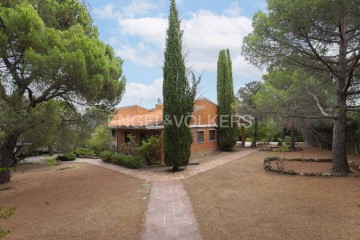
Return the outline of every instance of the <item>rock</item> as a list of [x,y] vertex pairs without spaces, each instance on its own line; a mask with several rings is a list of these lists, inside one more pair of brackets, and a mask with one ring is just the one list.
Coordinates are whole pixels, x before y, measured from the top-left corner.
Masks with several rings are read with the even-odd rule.
[[332,174],[330,173],[322,173],[323,178],[324,177],[327,177],[328,178],[332,176]]
[[292,175],[297,175],[297,173],[293,170],[287,170],[289,171],[284,171],[285,174]]

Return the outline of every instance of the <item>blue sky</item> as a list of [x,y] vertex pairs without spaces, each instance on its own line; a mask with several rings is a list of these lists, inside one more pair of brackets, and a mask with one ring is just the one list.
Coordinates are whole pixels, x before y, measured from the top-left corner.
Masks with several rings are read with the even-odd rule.
[[[150,108],[154,106],[158,98],[162,99],[162,77],[163,55],[165,43],[165,35],[170,1],[166,0],[88,0],[91,6],[90,11],[95,23],[98,27],[101,39],[112,46],[120,57],[124,60],[123,71],[127,79],[126,91],[119,106],[124,106],[137,104]],[[229,48],[233,63],[234,85],[235,91],[249,81],[261,79],[262,72],[245,61],[241,54],[242,38],[252,31],[251,21],[255,12],[266,9],[266,0],[178,0],[177,5],[184,31],[184,49],[187,53],[187,65],[198,75],[203,74],[198,96],[205,97],[216,102],[216,65],[218,54],[221,49]]]

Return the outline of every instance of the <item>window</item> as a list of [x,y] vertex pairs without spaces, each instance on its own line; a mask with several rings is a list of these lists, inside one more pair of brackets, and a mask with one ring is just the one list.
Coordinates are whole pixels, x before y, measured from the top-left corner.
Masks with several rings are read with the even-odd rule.
[[204,131],[197,131],[197,143],[204,143]]
[[142,145],[142,141],[148,138],[148,134],[146,133],[140,133],[140,145]]
[[116,136],[116,130],[112,130],[112,137],[115,138]]
[[216,135],[216,130],[209,130],[209,141],[216,141],[216,137],[215,139]]
[[129,132],[125,132],[125,143],[131,142],[130,141],[130,137],[128,136],[132,134]]

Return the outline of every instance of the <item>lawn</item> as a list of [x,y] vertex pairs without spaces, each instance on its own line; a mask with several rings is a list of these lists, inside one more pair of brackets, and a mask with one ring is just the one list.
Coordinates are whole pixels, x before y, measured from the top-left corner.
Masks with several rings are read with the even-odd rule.
[[42,239],[46,240],[57,239],[140,239],[144,213],[148,204],[149,188],[145,187],[145,181],[110,170],[95,166],[79,163],[67,163],[52,167],[42,167],[38,165],[24,165],[14,174],[10,183],[0,186],[0,205],[4,207],[16,207],[16,211],[8,221],[0,220],[0,225],[12,231],[5,239]]
[[[192,177],[185,180],[185,187],[190,197],[204,239],[294,239],[337,239],[358,240],[360,236],[360,179],[352,177],[344,178],[331,178],[296,176],[280,175],[273,173],[268,173],[263,170],[263,161],[266,156],[284,156],[284,153],[256,152],[243,158],[204,173]],[[285,157],[324,158],[332,156],[330,152],[305,146],[303,152],[287,153]],[[359,156],[349,156],[352,161],[360,162]]]

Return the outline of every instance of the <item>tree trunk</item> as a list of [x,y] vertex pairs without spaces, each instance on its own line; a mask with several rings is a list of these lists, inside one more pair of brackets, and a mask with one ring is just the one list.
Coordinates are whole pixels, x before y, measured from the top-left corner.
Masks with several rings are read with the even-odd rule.
[[14,152],[19,135],[20,134],[14,133],[9,133],[8,135],[7,133],[0,147],[0,184],[2,184],[6,183],[10,181],[10,177],[12,164],[14,160]]
[[333,132],[332,147],[333,158],[332,161],[332,172],[339,173],[348,174],[350,171],[347,159],[346,146],[346,112],[345,107],[346,101],[346,97],[338,96],[337,101],[339,107],[337,116],[334,120]]
[[254,147],[252,148],[256,147],[257,140],[258,134],[258,120],[256,117],[254,120],[254,137],[252,142],[251,147]]
[[50,144],[48,146],[48,151],[49,155],[53,156],[53,146],[54,145]]
[[245,147],[246,135],[246,131],[245,127],[241,127],[241,141],[242,147]]
[[295,129],[293,125],[291,128],[291,141],[290,148],[291,150],[295,150]]
[[287,127],[283,127],[281,133],[280,134],[280,138],[283,139],[284,139],[287,131]]
[[338,74],[336,84],[336,114],[334,120],[332,146],[333,159],[332,160],[332,172],[339,173],[347,175],[350,171],[347,159],[346,144],[346,121],[347,117],[346,110],[347,103],[346,102],[347,99],[346,86],[348,80],[347,69],[347,51],[348,43],[346,37],[346,31],[345,16],[343,13],[339,19],[339,31],[340,35],[339,54],[339,59]]

